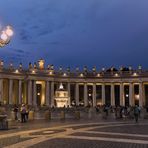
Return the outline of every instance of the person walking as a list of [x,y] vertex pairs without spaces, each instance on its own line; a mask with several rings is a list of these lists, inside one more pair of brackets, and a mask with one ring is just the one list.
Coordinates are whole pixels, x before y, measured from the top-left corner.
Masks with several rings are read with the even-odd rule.
[[140,117],[141,113],[141,108],[142,107],[138,106],[139,112],[139,118],[142,118]]
[[18,106],[16,105],[14,105],[14,109],[13,112],[14,110],[15,120],[18,120]]
[[22,123],[26,122],[26,116],[25,118],[26,114],[26,109],[25,104],[22,104],[21,108],[20,112],[21,110],[21,121]]
[[139,114],[139,109],[137,105],[136,105],[134,109],[134,113],[136,124],[138,122]]
[[29,108],[26,104],[26,111],[25,118],[27,122],[28,120],[29,112]]
[[108,113],[109,108],[108,107],[107,105],[104,105],[103,112],[103,118],[106,119],[107,119]]

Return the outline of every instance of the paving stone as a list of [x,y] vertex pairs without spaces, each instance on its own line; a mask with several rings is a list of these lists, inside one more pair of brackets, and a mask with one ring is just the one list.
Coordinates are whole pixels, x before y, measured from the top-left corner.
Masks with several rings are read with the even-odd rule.
[[147,145],[139,144],[123,143],[110,142],[98,141],[81,140],[79,139],[80,140],[74,139],[55,139],[51,140],[41,143],[35,145],[30,147],[31,148],[44,148],[42,147],[51,148],[148,148],[148,146]]
[[135,125],[122,126],[112,127],[107,127],[103,128],[99,129],[101,128],[95,129],[93,129],[93,131],[97,131],[110,132],[123,133],[138,134],[146,134],[147,136],[148,132],[148,125],[139,125],[135,124]]

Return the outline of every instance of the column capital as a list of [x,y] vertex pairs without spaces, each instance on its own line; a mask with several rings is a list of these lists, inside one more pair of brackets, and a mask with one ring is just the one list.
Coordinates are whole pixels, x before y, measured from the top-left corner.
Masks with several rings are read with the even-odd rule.
[[111,86],[114,86],[115,85],[114,82],[111,82]]

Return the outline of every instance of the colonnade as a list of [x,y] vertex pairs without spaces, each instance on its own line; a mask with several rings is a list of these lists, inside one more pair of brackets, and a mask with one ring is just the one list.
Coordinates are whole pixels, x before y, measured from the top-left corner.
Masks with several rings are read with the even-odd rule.
[[[105,86],[108,85],[110,86],[110,105],[115,106],[115,85],[118,85],[120,89],[119,99],[120,101],[120,105],[124,106],[125,104],[125,97],[124,86],[127,85],[129,86],[129,105],[133,106],[134,104],[135,106],[134,87],[133,87],[135,84],[139,86],[139,94],[138,92],[139,105],[141,106],[145,105],[145,96],[143,86],[145,85],[141,82],[134,83],[130,82],[109,82],[105,83],[105,82],[96,83],[92,82],[94,83],[81,82],[81,86],[82,84],[84,88],[84,106],[87,106],[89,102],[88,101],[88,85],[91,85],[92,87],[92,106],[96,106],[97,104],[97,92],[96,87],[97,85],[101,85],[101,104],[105,104],[106,103]],[[8,98],[6,104],[13,104],[16,102],[18,103],[16,104],[26,103],[29,105],[37,106],[37,80],[27,80],[26,83],[26,101],[24,101],[24,97],[22,84],[26,81],[22,80],[17,80],[18,82],[18,89],[17,91],[16,89],[14,93],[14,85],[13,86],[14,80],[12,79],[8,79]],[[55,86],[56,82],[60,83],[62,82],[54,81],[45,81],[44,79],[43,83],[45,83],[45,89],[42,94],[43,96],[44,94],[44,100],[42,101],[42,105],[44,104],[48,106],[54,106],[55,104],[54,98]],[[79,89],[80,82],[71,82],[65,81],[67,82],[63,82],[68,86],[66,88],[70,96],[71,96],[71,84],[74,84],[75,86],[75,105],[79,105],[80,102],[79,99],[80,94]],[[3,96],[5,90],[3,88],[4,82],[3,84],[3,79],[0,79],[0,102],[4,102],[4,98],[5,99]],[[13,101],[13,94],[16,93],[18,93],[18,98],[14,98],[18,100],[17,101]],[[70,99],[68,103],[71,107],[72,100]]]

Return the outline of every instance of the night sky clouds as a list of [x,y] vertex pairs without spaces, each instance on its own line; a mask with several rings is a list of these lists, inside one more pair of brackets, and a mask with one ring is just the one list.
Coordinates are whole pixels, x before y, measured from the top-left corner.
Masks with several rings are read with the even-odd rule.
[[34,62],[43,57],[47,63],[57,66],[61,65],[65,67],[69,66],[73,67],[78,66],[82,67],[85,65],[91,67],[95,65],[99,68],[105,66],[109,67],[113,65],[117,67],[121,65],[132,65],[135,67],[141,64],[146,68],[148,68],[147,60],[148,50],[148,16],[147,18],[148,10],[148,1],[146,0],[106,0],[76,0],[74,1],[66,0],[14,0],[5,0],[0,2],[0,24],[4,25],[6,24],[10,24],[14,27],[15,33],[11,43],[7,47],[0,49],[0,57],[8,62],[12,60],[18,65],[20,61],[26,66],[30,61]]

